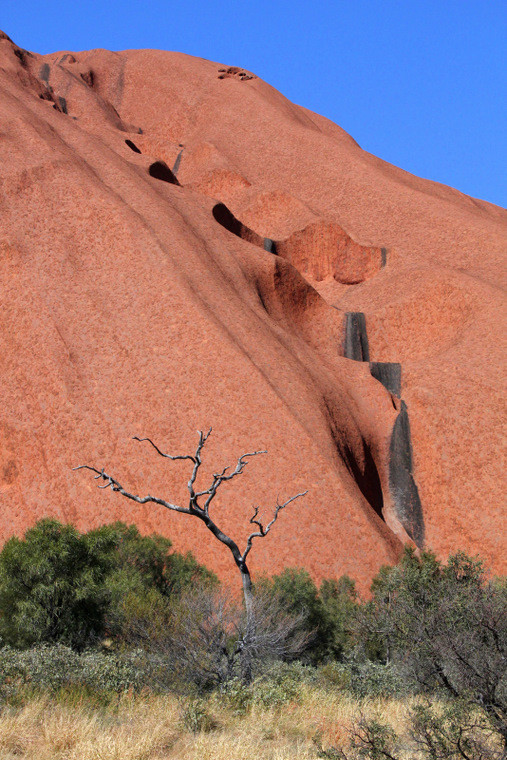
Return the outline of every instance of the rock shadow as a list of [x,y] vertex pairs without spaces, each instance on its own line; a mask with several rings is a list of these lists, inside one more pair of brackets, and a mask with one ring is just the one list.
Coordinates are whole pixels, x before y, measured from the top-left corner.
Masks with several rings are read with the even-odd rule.
[[129,139],[127,139],[126,138],[125,143],[132,151],[136,153],[141,154],[141,150]]
[[180,186],[179,182],[171,170],[164,161],[156,161],[149,166],[149,175],[154,178],[168,183]]

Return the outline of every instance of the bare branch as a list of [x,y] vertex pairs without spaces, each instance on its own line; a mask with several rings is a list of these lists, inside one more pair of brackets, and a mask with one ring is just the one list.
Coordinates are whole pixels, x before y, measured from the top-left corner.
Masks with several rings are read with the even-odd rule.
[[269,523],[264,527],[261,521],[257,519],[259,511],[259,507],[254,507],[254,513],[249,522],[258,526],[260,530],[252,533],[251,533],[247,540],[247,544],[242,557],[243,562],[245,561],[252,547],[253,539],[257,537],[261,538],[266,536],[273,525],[276,521],[280,512],[292,502],[301,497],[306,495],[308,492],[307,490],[294,495],[282,504],[277,503],[273,517]]
[[119,493],[128,498],[140,504],[151,503],[155,503],[165,507],[171,510],[187,514],[192,514],[191,510],[171,503],[159,498],[148,495],[144,497],[140,497],[125,490],[121,484],[111,476],[105,473],[104,469],[100,470],[88,465],[81,465],[72,469],[75,470],[86,469],[96,473],[95,480],[104,480],[106,484],[97,486],[102,489],[110,488],[114,491]]
[[151,445],[157,452],[161,457],[167,458],[173,461],[180,460],[189,460],[195,462],[194,456],[188,455],[170,455],[162,452],[154,442],[149,438],[140,438],[137,436],[135,436],[131,439],[140,442],[149,442]]
[[216,494],[218,489],[222,483],[232,480],[233,478],[242,473],[247,463],[245,458],[267,453],[265,450],[257,450],[259,451],[249,452],[244,454],[239,457],[237,464],[234,470],[227,475],[226,473],[230,468],[226,467],[219,473],[214,473],[212,485],[207,489],[196,493],[196,498],[197,498],[207,495],[208,497],[205,502],[203,509],[207,516],[209,513],[209,507]]
[[238,460],[236,467],[234,471],[228,475],[225,475],[225,473],[229,468],[225,468],[220,476],[221,481],[228,481],[232,479],[236,476],[242,473],[247,463],[248,462],[244,461],[247,457],[251,457],[262,454],[267,454],[267,450],[258,450],[253,452],[249,452],[241,455]]
[[191,508],[200,509],[197,501],[199,494],[196,494],[194,490],[194,485],[201,463],[201,452],[206,442],[212,431],[211,426],[209,430],[206,434],[199,430],[199,440],[195,454],[195,457],[190,457],[194,463],[194,467],[189,481],[187,485],[190,495]]

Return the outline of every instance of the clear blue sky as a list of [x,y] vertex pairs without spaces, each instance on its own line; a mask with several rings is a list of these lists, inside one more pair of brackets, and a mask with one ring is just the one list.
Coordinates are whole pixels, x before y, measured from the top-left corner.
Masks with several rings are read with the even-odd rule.
[[22,47],[42,53],[60,50],[151,48],[175,50],[252,70],[295,102],[332,119],[350,133],[364,149],[415,174],[448,184],[468,194],[507,206],[507,1],[503,0],[277,0],[195,0],[191,2],[169,0],[58,2],[54,0],[0,0],[0,27]]

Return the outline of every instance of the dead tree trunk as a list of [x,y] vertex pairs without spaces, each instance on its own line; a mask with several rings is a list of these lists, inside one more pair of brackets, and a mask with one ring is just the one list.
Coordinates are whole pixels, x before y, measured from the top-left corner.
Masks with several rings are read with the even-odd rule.
[[299,493],[282,503],[277,503],[271,520],[265,526],[258,516],[260,507],[253,506],[253,513],[248,523],[257,527],[248,537],[245,549],[241,552],[236,542],[220,529],[215,521],[210,515],[210,508],[218,490],[222,484],[230,481],[242,473],[249,457],[267,453],[266,451],[258,451],[242,454],[239,458],[234,470],[227,466],[220,473],[214,473],[211,485],[206,490],[196,490],[196,480],[202,463],[200,455],[211,432],[211,428],[206,434],[199,430],[199,439],[195,454],[175,455],[164,454],[151,439],[134,437],[134,440],[148,442],[160,456],[173,460],[188,460],[194,465],[188,482],[189,500],[187,507],[180,506],[166,500],[149,495],[142,497],[129,492],[114,478],[101,469],[88,465],[81,465],[74,470],[87,469],[95,473],[95,479],[105,482],[99,488],[104,489],[108,488],[139,504],[154,503],[171,510],[196,517],[202,521],[213,535],[228,548],[240,573],[246,614],[245,636],[238,643],[238,653],[247,650],[254,641],[256,630],[253,587],[250,572],[246,560],[251,550],[254,538],[262,538],[266,536],[277,519],[281,510],[298,498],[305,495],[307,491]]

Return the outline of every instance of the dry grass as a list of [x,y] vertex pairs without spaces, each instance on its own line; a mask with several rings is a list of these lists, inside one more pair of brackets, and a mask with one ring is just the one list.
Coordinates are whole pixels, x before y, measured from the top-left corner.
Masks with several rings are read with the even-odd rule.
[[0,760],[165,760],[277,760],[312,759],[318,757],[313,737],[320,733],[324,747],[344,744],[348,727],[361,709],[365,714],[375,713],[389,720],[393,727],[403,733],[408,701],[382,700],[358,702],[338,692],[334,694],[314,688],[302,687],[300,700],[276,709],[253,708],[243,716],[223,707],[218,697],[212,698],[206,707],[216,724],[212,731],[193,733],[186,729],[181,721],[182,705],[172,696],[125,697],[113,706],[93,710],[87,701],[63,702],[47,697],[34,697],[19,707],[6,707],[0,714]]

